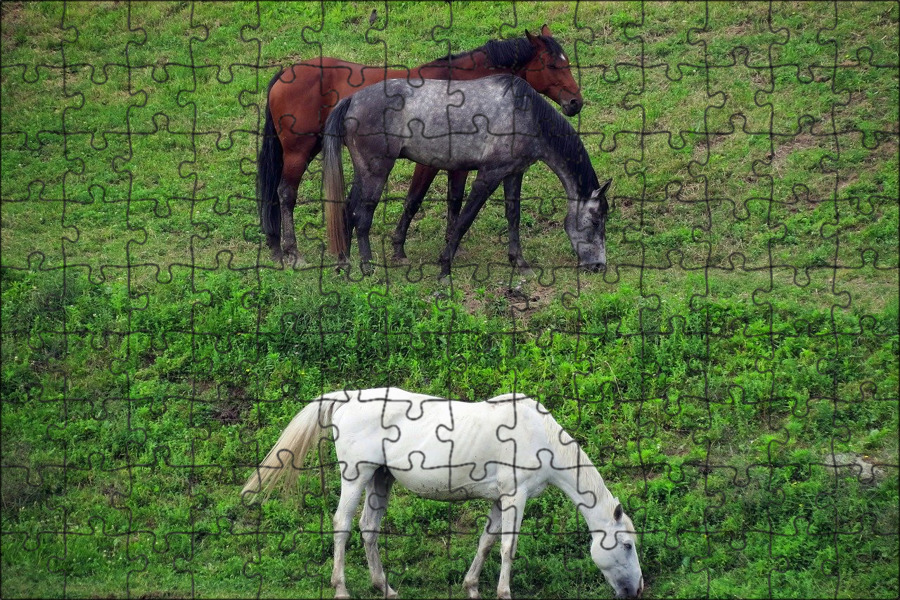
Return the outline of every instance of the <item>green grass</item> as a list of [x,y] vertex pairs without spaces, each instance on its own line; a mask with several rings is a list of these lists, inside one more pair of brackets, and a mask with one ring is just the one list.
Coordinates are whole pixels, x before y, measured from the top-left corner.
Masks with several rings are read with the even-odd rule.
[[[328,466],[324,496],[316,466],[300,477],[298,497],[245,507],[237,491],[291,418],[310,398],[333,389],[390,385],[474,401],[517,389],[542,401],[587,451],[642,533],[640,554],[649,597],[898,597],[898,560],[898,153],[897,3],[817,3],[452,3],[435,2],[378,4],[377,30],[368,28],[369,3],[41,3],[2,4],[2,270],[2,597],[330,597],[331,540],[326,531],[340,491],[336,467]],[[525,279],[508,268],[501,197],[489,202],[462,243],[449,288],[435,281],[444,228],[446,179],[439,176],[407,240],[410,267],[388,262],[389,241],[414,169],[398,162],[372,227],[376,274],[337,276],[324,252],[319,160],[301,184],[295,223],[306,266],[294,270],[271,263],[257,224],[254,163],[266,84],[279,65],[324,54],[371,64],[414,65],[497,38],[537,30],[546,22],[567,51],[587,104],[574,119],[601,180],[612,176],[615,205],[607,224],[609,268],[604,275],[579,275],[563,226],[563,188],[545,165],[532,166],[523,184],[522,241],[536,274]],[[398,488],[385,517],[382,547],[390,581],[403,597],[458,597],[489,506],[481,501],[451,505],[419,499]],[[586,527],[561,492],[550,490],[529,504],[513,572],[512,593],[528,597],[611,597],[611,590],[589,559]],[[353,596],[373,597],[360,538],[348,546],[348,584]],[[853,453],[882,468],[875,482],[824,466],[830,452]],[[496,549],[481,574],[481,592],[491,596],[500,572]]]

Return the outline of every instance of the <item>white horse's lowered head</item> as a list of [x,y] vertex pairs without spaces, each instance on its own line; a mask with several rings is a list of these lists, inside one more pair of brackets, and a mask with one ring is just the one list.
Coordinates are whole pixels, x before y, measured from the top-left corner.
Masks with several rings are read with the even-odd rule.
[[634,526],[585,453],[538,402],[521,395],[509,394],[478,403],[461,402],[412,393],[394,387],[329,393],[312,402],[296,415],[243,489],[242,493],[269,492],[282,481],[290,491],[307,452],[331,431],[341,469],[341,496],[334,518],[335,543],[332,579],[336,597],[349,597],[344,576],[345,547],[360,498],[366,494],[360,525],[373,585],[390,599],[397,593],[388,585],[377,546],[377,538],[392,484],[397,481],[421,497],[448,501],[482,498],[494,501],[472,564],[462,583],[470,599],[479,597],[478,580],[483,564],[496,540],[501,539],[501,569],[497,592],[499,598],[510,598],[511,565],[527,499],[539,495],[549,484],[560,488],[579,508],[592,534],[591,556],[618,597],[637,597],[643,592],[643,580],[637,553]]

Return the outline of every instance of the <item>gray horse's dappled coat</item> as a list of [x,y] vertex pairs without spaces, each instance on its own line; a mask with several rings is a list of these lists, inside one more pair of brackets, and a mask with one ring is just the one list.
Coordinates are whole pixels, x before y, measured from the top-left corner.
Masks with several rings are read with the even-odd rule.
[[[466,206],[450,230],[447,246],[441,254],[442,276],[449,274],[451,261],[459,242],[486,200],[502,181],[504,185],[510,229],[510,260],[515,266],[526,267],[518,241],[519,198],[523,173],[536,161],[543,161],[559,176],[569,204],[564,226],[582,267],[592,269],[605,267],[605,227],[608,205],[605,194],[611,181],[600,185],[587,153],[575,129],[553,107],[522,80],[505,74],[471,81],[388,80],[361,91],[338,104],[326,123],[323,149],[330,249],[345,261],[352,227],[356,227],[364,270],[371,259],[368,235],[373,213],[389,173],[398,157],[445,170],[478,170]],[[340,164],[341,141],[348,147],[354,168],[354,180],[346,209],[343,205],[343,175]]]

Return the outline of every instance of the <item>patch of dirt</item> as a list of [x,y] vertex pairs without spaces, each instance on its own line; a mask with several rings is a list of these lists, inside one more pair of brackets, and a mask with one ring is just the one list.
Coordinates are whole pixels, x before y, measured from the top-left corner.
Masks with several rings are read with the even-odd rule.
[[0,21],[2,21],[2,36],[4,43],[8,45],[8,50],[15,48],[17,44],[13,42],[15,28],[22,23],[24,6],[24,2],[4,2],[0,4]]
[[247,400],[247,394],[245,388],[238,386],[228,386],[226,395],[211,403],[208,414],[213,419],[223,425],[232,425],[237,424],[243,421],[243,413],[249,408],[250,404]]
[[464,289],[464,297],[462,304],[468,312],[473,314],[479,312],[496,314],[501,313],[508,317],[522,320],[526,324],[534,313],[544,308],[553,300],[553,288],[539,285],[524,279],[520,279],[512,288],[499,282],[493,286],[485,286],[476,290],[469,288]]
[[846,477],[857,477],[861,483],[868,484],[874,484],[883,480],[886,475],[885,470],[869,461],[873,459],[865,455],[863,456],[851,453],[835,453],[824,456],[824,463],[828,472],[836,476],[839,475]]
[[[734,133],[726,134],[715,134],[711,133],[708,135],[709,143],[709,154],[711,155],[713,150],[725,143],[729,138],[733,138],[735,135]],[[692,160],[702,164],[707,160],[707,144],[700,140],[694,147],[692,153]]]
[[823,141],[821,136],[818,137],[802,131],[792,138],[783,143],[776,143],[772,157],[772,173],[777,176],[782,173],[787,157],[792,153],[798,150],[820,147]]
[[554,290],[550,287],[538,286],[526,292],[525,287],[532,287],[520,284],[512,288],[505,288],[503,292],[509,304],[511,316],[520,318],[527,324],[533,314],[538,310],[547,306],[552,299]]

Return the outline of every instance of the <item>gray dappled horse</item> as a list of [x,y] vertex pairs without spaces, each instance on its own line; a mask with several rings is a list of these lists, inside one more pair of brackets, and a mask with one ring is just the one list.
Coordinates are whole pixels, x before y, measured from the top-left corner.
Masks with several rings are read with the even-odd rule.
[[[507,74],[466,81],[444,81],[428,80],[413,83],[403,79],[388,80],[365,89],[340,102],[325,123],[323,148],[326,218],[330,252],[338,256],[341,266],[347,265],[352,228],[356,227],[362,272],[372,273],[369,233],[375,209],[395,160],[404,158],[442,170],[478,170],[465,206],[454,222],[448,224],[447,243],[440,256],[441,279],[449,275],[451,262],[461,240],[489,196],[503,183],[509,232],[509,260],[514,267],[527,271],[519,241],[520,192],[523,173],[539,159],[548,165],[561,180],[568,200],[568,210],[564,226],[582,269],[600,270],[606,266],[605,225],[608,209],[606,195],[611,179],[601,186],[586,150],[573,126],[523,80]],[[346,205],[344,201],[344,179],[340,156],[342,143],[348,147],[354,168],[353,184]],[[403,239],[406,233],[399,226],[393,240]]]

